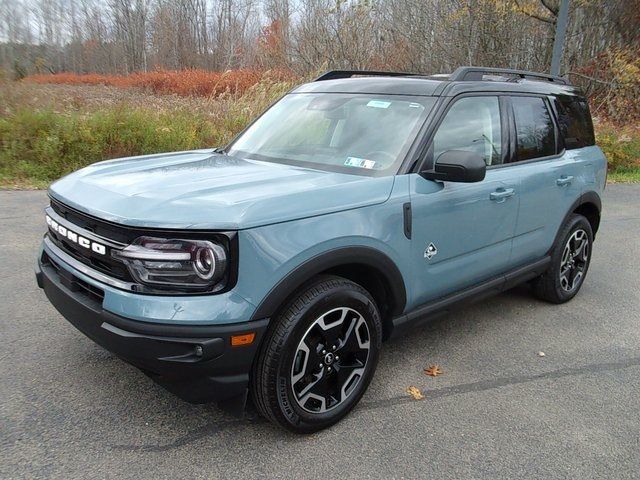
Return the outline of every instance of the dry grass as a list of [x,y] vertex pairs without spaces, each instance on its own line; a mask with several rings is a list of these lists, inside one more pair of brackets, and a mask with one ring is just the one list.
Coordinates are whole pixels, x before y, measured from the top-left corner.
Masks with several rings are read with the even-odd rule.
[[264,81],[249,88],[242,94],[224,93],[215,97],[183,97],[176,95],[153,95],[137,88],[125,89],[103,86],[38,85],[31,83],[0,83],[0,188],[20,188],[43,187],[60,176],[97,161],[113,158],[178,150],[215,147],[226,144],[249,122],[292,87],[292,83]]
[[[71,171],[96,161],[117,157],[184,149],[213,147],[225,144],[273,102],[302,80],[281,80],[263,76],[261,81],[242,90],[227,90],[204,96],[185,95],[176,93],[158,94],[146,86],[133,86],[48,84],[29,82],[0,82],[0,188],[44,187],[51,181]],[[609,159],[610,181],[640,181],[640,130],[637,124],[621,128],[603,120],[596,123],[597,141]]]
[[128,75],[111,75],[66,73],[33,75],[25,78],[22,82],[42,84],[57,84],[77,86],[84,85],[97,85],[112,86],[120,88],[139,88],[155,94],[173,94],[181,96],[211,97],[226,94],[241,94],[260,82],[278,82],[292,80],[292,74],[282,71],[237,70],[222,72],[215,72],[196,69],[178,71],[160,71],[135,73]]

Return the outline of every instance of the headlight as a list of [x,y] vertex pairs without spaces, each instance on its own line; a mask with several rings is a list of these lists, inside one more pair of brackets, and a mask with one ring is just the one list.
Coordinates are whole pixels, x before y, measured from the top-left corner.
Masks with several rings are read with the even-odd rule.
[[165,290],[176,289],[194,291],[214,291],[224,287],[223,281],[227,268],[227,253],[223,246],[210,241],[178,239],[167,239],[143,236],[136,239],[132,244],[121,250],[113,250],[112,255],[125,263],[135,280],[141,284]]

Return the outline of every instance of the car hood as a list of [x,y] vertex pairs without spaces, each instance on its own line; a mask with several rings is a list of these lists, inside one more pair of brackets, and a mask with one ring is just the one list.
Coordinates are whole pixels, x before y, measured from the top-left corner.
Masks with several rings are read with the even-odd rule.
[[241,229],[313,216],[380,203],[388,200],[393,184],[393,177],[373,177],[329,172],[280,164],[240,159],[219,154],[210,149],[128,158],[97,163],[66,176],[53,184],[49,190],[51,197],[73,208],[108,221],[137,227],[208,229]]

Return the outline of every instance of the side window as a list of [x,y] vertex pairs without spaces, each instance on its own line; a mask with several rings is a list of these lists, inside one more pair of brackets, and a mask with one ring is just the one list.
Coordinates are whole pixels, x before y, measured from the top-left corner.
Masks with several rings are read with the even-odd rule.
[[594,145],[595,141],[591,117],[588,105],[585,99],[573,97],[561,97],[555,99],[555,103],[558,114],[558,121],[561,135],[563,137],[566,149],[574,149]]
[[433,159],[437,161],[438,156],[446,150],[462,150],[476,152],[483,157],[487,165],[493,165],[501,163],[501,127],[499,102],[497,97],[466,97],[456,101],[447,113],[434,136],[432,145]]
[[553,122],[544,99],[539,97],[522,97],[518,96],[512,98],[516,132],[516,161],[522,161],[552,155],[556,153],[555,130]]

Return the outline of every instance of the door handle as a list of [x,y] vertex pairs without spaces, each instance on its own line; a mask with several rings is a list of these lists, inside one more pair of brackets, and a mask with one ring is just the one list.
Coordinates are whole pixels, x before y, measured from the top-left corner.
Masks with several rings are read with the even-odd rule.
[[572,176],[568,176],[564,175],[562,176],[556,180],[556,184],[559,186],[565,186],[571,184],[572,181],[574,177]]
[[491,200],[501,202],[514,195],[516,191],[512,188],[505,188],[507,189],[500,187],[502,188],[499,188],[495,191],[490,193],[490,198]]
[[504,188],[500,187],[495,191],[490,193],[490,200],[500,203],[504,202],[508,197],[515,195],[515,190],[512,188]]

